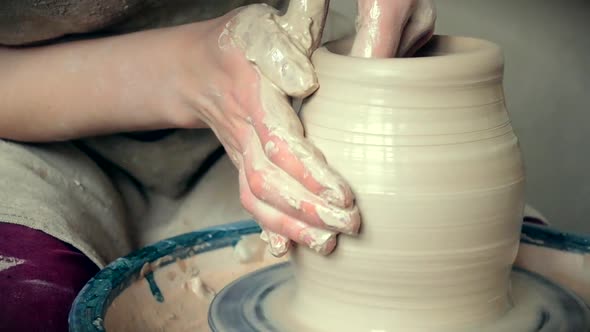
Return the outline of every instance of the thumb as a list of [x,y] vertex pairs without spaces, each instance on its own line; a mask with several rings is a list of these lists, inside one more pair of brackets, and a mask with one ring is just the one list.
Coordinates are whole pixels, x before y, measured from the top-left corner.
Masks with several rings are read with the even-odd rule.
[[286,12],[280,19],[281,26],[289,33],[291,38],[298,43],[298,45],[306,55],[310,55],[318,47],[320,43],[329,6],[329,0],[290,0],[288,8]]

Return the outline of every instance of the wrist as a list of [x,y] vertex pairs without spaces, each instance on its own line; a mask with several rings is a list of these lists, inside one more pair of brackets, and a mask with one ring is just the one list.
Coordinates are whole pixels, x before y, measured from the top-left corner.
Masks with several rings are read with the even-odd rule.
[[[154,112],[153,117],[160,118],[158,127],[167,128],[193,128],[204,127],[198,113],[187,101],[187,92],[200,88],[188,83],[189,74],[186,69],[189,58],[190,47],[189,38],[194,38],[198,41],[201,36],[190,36],[190,25],[172,27],[139,32],[144,35],[137,39],[137,44],[130,46],[135,49],[134,53],[137,57],[132,57],[138,71],[146,73],[145,78],[150,77],[146,81],[138,84],[137,97],[144,98],[146,111]],[[192,61],[201,61],[196,58]]]
[[222,100],[218,100],[220,90],[222,81],[227,78],[222,75],[219,67],[221,55],[218,44],[218,38],[222,34],[226,20],[225,16],[214,19],[175,27],[174,35],[175,43],[173,50],[172,71],[175,78],[175,90],[178,94],[180,106],[170,114],[170,119],[176,126],[184,128],[194,128],[207,127],[212,113],[217,113],[222,107]]

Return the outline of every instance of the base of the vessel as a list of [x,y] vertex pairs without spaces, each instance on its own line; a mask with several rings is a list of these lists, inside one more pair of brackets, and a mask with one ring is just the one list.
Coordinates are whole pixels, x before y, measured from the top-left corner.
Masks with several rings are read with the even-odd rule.
[[[498,320],[485,326],[469,327],[453,331],[503,332],[507,331],[518,332],[590,332],[590,310],[583,302],[570,292],[534,273],[515,268],[512,273],[512,291],[513,307],[508,313]],[[261,332],[302,330],[286,322],[278,322],[272,319],[271,308],[268,304],[281,293],[287,291],[294,276],[289,263],[282,263],[254,272],[239,279],[225,287],[214,299],[209,310],[209,325],[213,332],[239,331],[243,332],[254,331]],[[313,327],[305,327],[305,331],[324,331],[320,325]],[[429,327],[428,331],[438,331]]]

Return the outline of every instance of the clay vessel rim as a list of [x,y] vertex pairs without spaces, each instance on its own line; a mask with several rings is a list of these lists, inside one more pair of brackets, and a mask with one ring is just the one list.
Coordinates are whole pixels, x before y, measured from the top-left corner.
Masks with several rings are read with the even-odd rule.
[[347,54],[352,46],[354,40],[354,36],[350,36],[337,40],[331,41],[326,43],[315,52],[327,53],[337,57],[360,62],[390,64],[395,63],[399,63],[405,66],[415,63],[418,65],[422,65],[427,62],[440,60],[442,58],[455,57],[475,56],[479,54],[485,54],[501,52],[499,45],[488,40],[471,37],[461,36],[439,35],[434,35],[430,41],[415,56],[409,57],[385,58],[364,58],[351,56]]
[[373,86],[378,85],[391,85],[413,83],[448,86],[461,85],[472,85],[480,83],[497,83],[502,80],[504,61],[501,48],[495,43],[482,39],[467,37],[440,35],[434,35],[431,40],[415,57],[401,58],[365,58],[349,56],[348,54],[354,40],[353,36],[329,42],[314,52],[312,59],[319,77],[348,80],[360,83],[365,82]]

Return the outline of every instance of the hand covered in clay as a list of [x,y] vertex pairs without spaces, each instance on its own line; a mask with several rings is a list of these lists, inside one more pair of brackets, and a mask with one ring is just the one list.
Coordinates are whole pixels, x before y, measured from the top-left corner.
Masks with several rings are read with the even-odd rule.
[[403,57],[411,56],[429,40],[433,34],[436,17],[436,10],[432,0],[358,0],[357,35],[351,51],[351,55],[360,57],[373,58],[380,58]]
[[351,190],[345,181],[328,166],[322,154],[305,138],[301,123],[290,103],[289,97],[305,97],[317,90],[318,84],[309,56],[318,45],[327,11],[327,1],[309,0],[292,0],[286,14],[282,17],[271,7],[264,5],[251,5],[236,10],[224,17],[225,21],[218,34],[216,49],[211,52],[210,67],[199,74],[212,79],[207,94],[202,94],[200,104],[205,105],[202,117],[217,135],[239,172],[241,201],[243,205],[263,227],[262,238],[269,242],[271,252],[277,256],[285,254],[293,241],[311,248],[322,254],[328,254],[335,248],[337,233],[355,234],[359,231],[360,217]]

